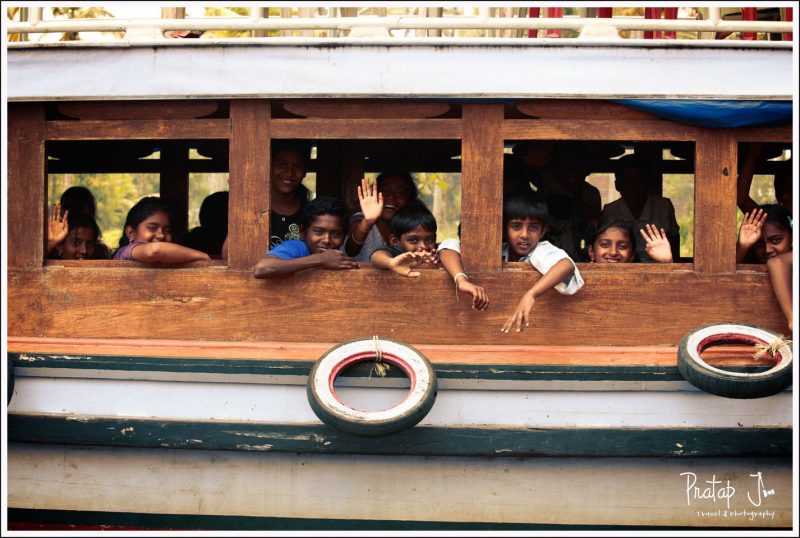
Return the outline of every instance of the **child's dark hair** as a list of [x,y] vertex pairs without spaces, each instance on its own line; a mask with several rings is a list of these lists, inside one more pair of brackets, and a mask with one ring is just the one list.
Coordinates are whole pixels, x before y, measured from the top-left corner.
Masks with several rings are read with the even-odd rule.
[[307,167],[310,163],[311,157],[311,144],[302,140],[288,139],[281,140],[273,140],[271,146],[272,157],[276,156],[281,151],[291,151],[296,152],[302,157],[303,162]]
[[766,212],[766,219],[763,223],[771,223],[787,231],[791,234],[792,230],[791,220],[791,216],[787,208],[779,204],[769,204],[760,207]]
[[436,219],[422,201],[414,199],[396,213],[391,220],[391,227],[393,235],[399,239],[402,234],[407,233],[421,226],[426,231],[435,233],[437,229]]
[[93,218],[88,213],[70,213],[67,218],[68,226],[68,230],[71,231],[77,228],[84,227],[90,229],[94,232],[97,239],[100,239],[101,235],[101,231]]
[[79,213],[79,212],[88,213],[90,217],[95,218],[96,214],[96,202],[94,197],[90,190],[83,186],[72,186],[65,190],[61,195],[60,202],[63,210],[69,210],[70,212]]
[[418,189],[411,174],[407,170],[393,167],[385,170],[376,177],[376,182],[380,187],[381,180],[390,177],[397,177],[402,179],[406,184],[410,191],[412,199],[417,199],[419,195]]
[[504,224],[513,219],[535,219],[544,224],[549,223],[549,214],[547,204],[540,196],[533,192],[527,192],[525,193],[515,193],[511,194],[504,199],[503,206],[503,222]]
[[348,230],[348,216],[347,211],[344,205],[339,199],[328,196],[319,196],[311,201],[305,206],[301,215],[301,224],[306,231],[309,228],[316,218],[326,215],[331,215],[337,217],[341,220],[343,229]]
[[614,165],[615,178],[620,173],[632,169],[639,170],[644,177],[650,177],[651,173],[651,166],[649,161],[640,155],[634,154],[628,154],[619,158]]
[[607,217],[599,222],[592,228],[588,232],[586,239],[588,245],[593,245],[599,236],[609,229],[614,228],[621,229],[627,233],[632,245],[635,241],[635,238],[633,224],[630,220],[614,217],[610,218]]
[[129,244],[130,242],[124,230],[129,226],[135,229],[143,221],[150,216],[159,211],[164,211],[168,216],[171,214],[169,206],[159,197],[152,196],[145,197],[138,201],[129,211],[122,229],[122,234],[119,241],[120,248]]
[[217,230],[223,230],[227,231],[228,223],[228,209],[229,195],[228,191],[221,191],[210,194],[203,199],[199,212],[199,222],[202,227]]

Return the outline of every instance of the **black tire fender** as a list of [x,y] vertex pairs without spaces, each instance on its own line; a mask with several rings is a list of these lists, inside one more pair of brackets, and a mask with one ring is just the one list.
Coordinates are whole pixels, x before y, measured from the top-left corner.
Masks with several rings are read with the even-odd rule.
[[699,356],[703,351],[713,345],[727,343],[772,345],[780,340],[781,336],[757,326],[729,323],[703,326],[690,331],[682,340],[678,349],[678,368],[683,377],[694,386],[706,392],[724,397],[738,399],[747,399],[767,397],[779,393],[792,384],[792,347],[786,342],[777,345],[775,358],[764,358],[764,364],[772,364],[772,367],[764,371],[752,373],[726,371],[710,365]]
[[366,437],[377,437],[392,434],[416,425],[425,417],[434,404],[437,392],[437,382],[435,373],[429,361],[420,352],[409,345],[391,340],[383,340],[379,342],[383,362],[400,368],[410,380],[410,389],[405,399],[388,409],[377,411],[366,411],[355,409],[343,403],[336,395],[334,383],[338,375],[347,368],[355,364],[375,360],[376,354],[374,339],[361,339],[343,343],[328,350],[313,366],[308,378],[307,393],[310,406],[319,419],[326,424],[348,433]]

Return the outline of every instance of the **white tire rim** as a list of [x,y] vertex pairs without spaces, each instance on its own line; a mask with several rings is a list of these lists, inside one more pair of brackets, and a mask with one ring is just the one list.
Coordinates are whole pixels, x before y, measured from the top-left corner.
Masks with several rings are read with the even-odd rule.
[[387,340],[381,340],[382,361],[400,368],[410,381],[409,391],[401,402],[385,410],[373,411],[366,411],[353,408],[343,403],[336,394],[334,384],[338,376],[346,369],[358,363],[375,360],[375,348],[372,340],[360,340],[345,344],[332,350],[320,360],[312,380],[315,393],[321,405],[345,419],[358,422],[369,422],[384,423],[399,419],[418,407],[427,394],[431,381],[426,361],[418,352],[399,343]]
[[[711,371],[727,376],[731,376],[739,378],[756,379],[763,378],[773,375],[775,371],[781,370],[789,366],[792,361],[792,351],[790,346],[784,343],[777,347],[776,352],[777,361],[771,369],[755,373],[735,372],[714,367],[703,360],[700,355],[705,350],[717,343],[748,344],[758,344],[770,346],[781,338],[777,335],[765,330],[754,327],[730,324],[721,324],[707,327],[698,330],[687,339],[687,353],[691,359]],[[773,363],[773,358],[765,358],[763,364]]]

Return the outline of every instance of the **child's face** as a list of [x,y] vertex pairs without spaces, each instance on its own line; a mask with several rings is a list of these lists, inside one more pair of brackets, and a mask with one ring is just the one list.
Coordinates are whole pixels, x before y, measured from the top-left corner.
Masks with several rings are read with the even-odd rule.
[[421,225],[415,229],[402,234],[399,239],[393,235],[390,238],[393,245],[400,248],[405,252],[413,251],[434,250],[436,245],[436,232],[425,230]]
[[166,212],[158,210],[146,218],[135,228],[127,226],[125,230],[126,235],[129,241],[152,242],[172,242],[171,228],[169,218]]
[[77,260],[89,259],[93,256],[97,238],[94,231],[90,228],[84,227],[78,227],[70,230],[61,248],[63,259],[79,259]]
[[298,151],[290,150],[279,150],[272,159],[270,178],[271,184],[271,188],[282,194],[293,194],[302,181],[306,174],[306,166],[302,156]]
[[517,260],[530,253],[536,246],[546,232],[546,226],[539,219],[526,218],[524,219],[511,219],[506,222],[505,229],[506,238],[510,251]]
[[632,242],[627,231],[613,227],[606,230],[598,236],[593,244],[588,246],[588,250],[589,256],[592,262],[601,263],[628,263],[632,261],[634,256],[634,251]]
[[340,248],[344,240],[344,230],[342,222],[338,216],[330,215],[322,215],[315,218],[307,229],[303,228],[301,231],[301,237],[305,242],[311,254],[316,254],[326,250]]
[[788,230],[769,222],[765,222],[762,229],[762,237],[765,247],[765,258],[768,259],[787,252],[791,249],[791,236]]
[[381,214],[381,218],[388,221],[395,215],[397,211],[403,207],[410,201],[413,194],[405,180],[399,177],[390,176],[382,178],[378,185],[378,190],[383,196],[384,206]]

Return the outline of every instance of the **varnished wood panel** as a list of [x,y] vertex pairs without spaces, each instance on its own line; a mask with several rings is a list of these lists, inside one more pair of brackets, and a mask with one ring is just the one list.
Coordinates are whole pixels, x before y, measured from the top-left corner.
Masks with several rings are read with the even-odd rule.
[[499,253],[502,239],[502,209],[503,141],[501,130],[503,119],[503,104],[465,104],[463,108],[464,134],[462,145],[462,213],[461,218],[462,258],[465,269],[470,272],[479,271],[496,271],[500,269]]
[[456,139],[461,137],[461,119],[343,119],[337,120],[309,118],[310,119],[273,119],[271,129],[273,138],[328,139]]
[[162,141],[159,161],[161,165],[160,174],[159,193],[160,197],[168,201],[172,210],[171,219],[172,232],[175,241],[182,239],[188,230],[189,194],[189,173],[186,167],[189,160],[189,149],[184,143],[172,141]]
[[230,119],[190,119],[178,121],[158,119],[159,120],[94,120],[72,121],[48,121],[46,135],[48,140],[114,140],[151,139],[220,139],[228,138],[231,132]]
[[283,101],[283,108],[290,113],[310,118],[391,119],[397,119],[430,118],[447,113],[451,107],[448,103],[434,102],[418,102],[386,99],[376,100],[330,100],[308,99],[296,99]]
[[141,120],[164,119],[193,119],[209,115],[216,112],[219,105],[214,101],[115,101],[105,102],[90,101],[86,102],[72,102],[60,103],[56,106],[59,112],[68,116],[84,120]]
[[269,233],[269,216],[270,138],[271,116],[269,100],[235,100],[230,103],[231,126],[229,192],[229,201],[230,205],[228,231],[228,264],[233,269],[251,269],[267,249]]
[[750,323],[784,334],[787,327],[765,273],[716,274],[706,275],[689,272],[662,273],[598,270],[590,264],[578,264],[586,283],[576,295],[566,297],[552,290],[541,296],[534,307],[531,326],[521,333],[501,334],[500,328],[513,311],[521,295],[538,279],[534,270],[501,273],[471,273],[472,281],[485,287],[491,302],[487,312],[473,311],[468,296],[456,298],[452,281],[443,270],[427,270],[417,279],[406,279],[378,269],[364,268],[347,272],[312,270],[279,280],[265,281],[255,279],[249,271],[200,269],[100,268],[49,267],[43,270],[9,270],[8,326],[10,337],[97,338],[114,339],[172,339],[192,341],[249,341],[327,343],[377,336],[419,345],[626,346],[676,346],[687,332],[701,325],[720,322]]
[[619,104],[604,100],[571,100],[544,99],[517,104],[516,109],[526,115],[549,119],[566,119],[571,120],[582,119],[599,120],[604,119],[609,120],[644,120],[648,121],[659,120],[656,116]]
[[45,181],[45,149],[44,145],[45,117],[44,106],[38,103],[8,104],[8,221],[8,267],[30,268],[39,267],[43,264],[46,235],[44,231],[46,218],[45,209],[46,204]]
[[739,128],[733,131],[738,142],[792,142],[792,125],[777,127],[761,127]]
[[[250,361],[293,362],[304,364],[315,361],[340,342],[235,342],[137,339],[134,351],[130,344],[115,339],[93,338],[59,338],[9,337],[7,352],[30,355],[52,355],[60,359],[65,356],[116,358],[145,357],[162,359],[166,362],[179,361],[185,358],[212,359],[229,359],[237,363]],[[539,365],[629,367],[638,366],[675,367],[677,358],[677,346],[578,346],[520,345],[418,344],[414,346],[434,364],[473,365],[505,365],[528,366]],[[726,346],[711,347],[703,353],[703,359],[710,364],[723,364],[727,366],[753,365],[753,346]],[[143,369],[147,367],[138,363],[130,368]],[[27,358],[20,363],[33,366]],[[152,368],[164,367],[154,363]]]
[[694,227],[694,262],[696,271],[706,273],[733,273],[736,268],[735,250],[737,233],[736,218],[737,142],[731,131],[704,130],[696,143],[696,153]]
[[525,120],[516,119],[503,121],[502,136],[508,140],[632,140],[652,141],[673,140],[683,141],[696,139],[698,129],[692,126],[666,121],[625,120],[543,119]]

